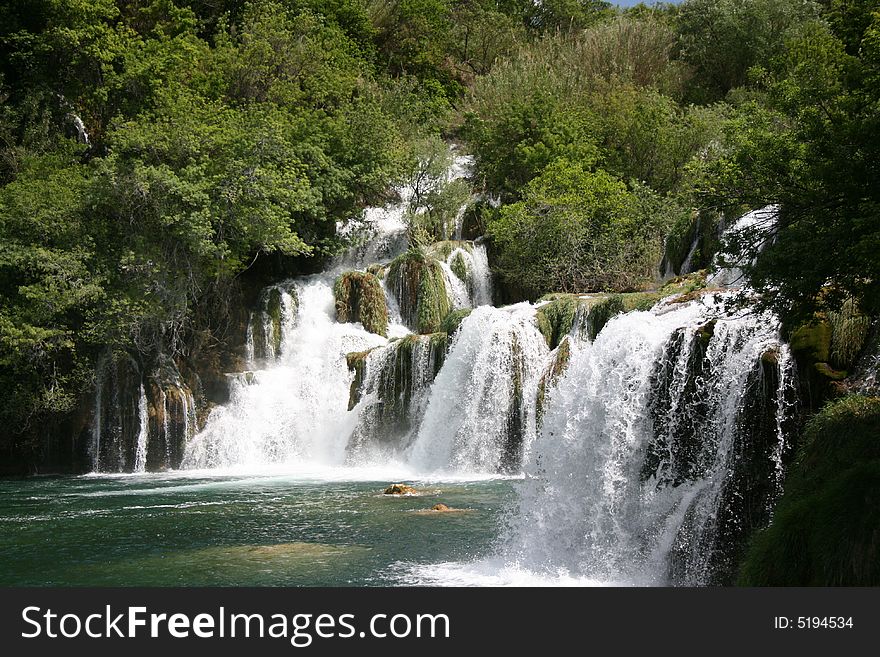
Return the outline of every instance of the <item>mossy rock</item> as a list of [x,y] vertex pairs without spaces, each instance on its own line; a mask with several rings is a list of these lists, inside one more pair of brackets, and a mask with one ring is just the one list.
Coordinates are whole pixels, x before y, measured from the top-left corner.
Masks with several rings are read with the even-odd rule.
[[771,525],[754,536],[740,571],[739,584],[752,586],[880,586],[880,422],[880,398],[853,395],[828,403],[808,424],[794,463],[785,482],[785,492],[776,507]]
[[453,311],[446,316],[440,326],[439,330],[451,338],[458,330],[464,319],[470,315],[473,309],[461,309]]
[[713,258],[720,248],[719,225],[721,217],[720,213],[704,210],[681,216],[674,224],[666,240],[661,271],[665,270],[668,262],[673,273],[680,274],[685,261],[696,240],[696,247],[690,263],[692,268],[699,269],[709,267],[712,263]]
[[790,347],[795,354],[811,362],[828,362],[830,358],[830,353],[832,333],[830,324],[822,318],[818,318],[811,322],[800,326],[791,333],[789,340]]
[[569,336],[565,336],[558,346],[552,362],[541,378],[538,385],[536,401],[536,418],[538,426],[540,427],[542,420],[549,391],[553,388],[559,379],[566,370],[570,361],[571,353],[571,340]]
[[417,249],[413,249],[395,259],[389,267],[387,277],[390,288],[396,296],[403,320],[411,328],[421,334],[435,333],[440,330],[441,323],[452,309],[442,268],[437,260]]
[[428,248],[429,254],[440,260],[445,262],[455,249],[461,249],[471,253],[473,252],[473,243],[469,241],[459,240],[446,240],[433,243]]
[[449,264],[453,273],[470,288],[472,284],[471,279],[471,273],[466,262],[461,252],[457,252]]
[[536,319],[537,327],[544,337],[550,349],[556,348],[560,343],[572,330],[579,305],[579,301],[576,295],[559,295],[553,300],[538,308],[536,312]]
[[714,334],[717,323],[717,319],[714,319],[701,326],[697,329],[696,336],[702,345],[704,350],[707,348]]
[[336,280],[334,287],[335,304],[337,319],[340,323],[353,322],[360,322],[367,331],[383,336],[387,335],[388,319],[388,313],[385,295],[380,282],[376,275],[368,272],[351,271],[343,274]]
[[762,364],[769,367],[777,367],[779,360],[779,353],[776,348],[772,348],[762,353],[760,359]]
[[346,361],[348,369],[354,372],[355,375],[350,387],[348,410],[352,410],[360,400],[362,387],[365,380],[367,359],[372,349],[359,352],[350,352],[346,354]]
[[836,370],[827,363],[814,363],[814,370],[822,376],[833,381],[841,381],[848,376],[848,372]]
[[372,264],[367,267],[367,272],[376,276],[380,280],[384,279],[386,272],[386,267],[381,264]]
[[604,327],[614,316],[636,310],[649,310],[664,296],[659,293],[649,293],[627,293],[613,295],[595,304],[590,310],[588,321],[588,330],[590,339],[594,341]]

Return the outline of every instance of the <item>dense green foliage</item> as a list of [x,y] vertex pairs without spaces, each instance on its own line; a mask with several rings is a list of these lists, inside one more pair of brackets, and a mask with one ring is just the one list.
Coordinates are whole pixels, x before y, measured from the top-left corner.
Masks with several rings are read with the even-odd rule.
[[806,586],[877,586],[880,582],[880,557],[878,553],[877,528],[880,523],[880,399],[850,396],[828,404],[809,424],[793,470],[787,478],[785,493],[777,505],[771,526],[755,536],[743,566],[739,582],[746,585],[781,586],[785,585]]
[[187,353],[197,332],[216,333],[204,343],[222,343],[225,302],[241,274],[270,253],[295,261],[329,254],[341,247],[335,224],[353,217],[367,204],[381,201],[408,169],[412,144],[435,127],[449,105],[443,93],[408,77],[392,78],[377,64],[376,30],[360,0],[231,3],[129,2],[106,0],[56,0],[43,3],[9,2],[0,9],[0,291],[0,383],[8,396],[0,415],[6,425],[36,430],[52,416],[70,411],[90,384],[96,356],[109,345],[148,353]]
[[631,290],[652,279],[662,252],[664,236],[668,228],[665,213],[657,211],[661,203],[649,189],[637,184],[631,192],[625,184],[604,171],[588,172],[581,165],[558,159],[526,186],[521,201],[503,207],[490,228],[500,251],[497,269],[511,277],[516,277],[520,285],[536,294],[548,290],[572,291],[597,290]]
[[[742,105],[727,127],[719,158],[709,163],[696,186],[705,202],[722,207],[741,202],[753,207],[772,202],[782,206],[772,242],[749,270],[754,286],[774,293],[765,300],[788,316],[808,317],[817,309],[835,309],[851,297],[870,315],[880,311],[880,205],[877,162],[880,151],[877,108],[880,97],[880,3],[873,0],[857,3],[834,0],[820,22],[811,22],[787,42],[781,55],[752,72],[755,82],[754,98]],[[747,230],[726,249],[750,260],[768,239]]]

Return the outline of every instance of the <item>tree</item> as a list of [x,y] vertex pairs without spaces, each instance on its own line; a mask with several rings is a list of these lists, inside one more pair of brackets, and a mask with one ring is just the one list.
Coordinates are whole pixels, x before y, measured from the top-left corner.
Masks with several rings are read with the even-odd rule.
[[786,39],[794,36],[801,27],[818,16],[818,6],[811,0],[689,0],[680,6],[676,19],[682,60],[694,68],[691,99],[701,102],[710,102],[721,99],[732,89],[746,84],[749,68],[765,63],[781,53]]
[[642,187],[631,193],[624,183],[603,171],[591,172],[580,164],[560,159],[548,166],[541,175],[526,185],[521,201],[503,207],[489,225],[489,232],[499,250],[498,269],[505,277],[516,281],[534,297],[549,291],[587,292],[632,290],[650,282],[662,248],[662,240],[667,229],[664,213],[658,212],[650,191]]
[[859,57],[847,53],[847,43],[820,23],[810,27],[802,37],[789,42],[775,72],[765,71],[762,79],[767,95],[768,108],[752,103],[740,110],[730,123],[726,152],[708,168],[701,190],[708,202],[749,205],[755,207],[774,202],[781,206],[779,219],[769,235],[743,235],[725,248],[739,260],[749,261],[758,256],[758,245],[768,245],[748,270],[752,285],[765,294],[763,302],[793,319],[810,317],[816,309],[839,307],[845,299],[854,299],[866,313],[880,312],[880,196],[878,162],[880,158],[880,119],[876,110],[880,97],[880,14],[876,14],[860,40]]

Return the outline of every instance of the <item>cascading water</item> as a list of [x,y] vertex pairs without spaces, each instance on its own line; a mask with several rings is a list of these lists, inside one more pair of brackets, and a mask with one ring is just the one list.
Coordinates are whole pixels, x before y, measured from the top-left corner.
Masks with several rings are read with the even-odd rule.
[[[125,359],[102,364],[95,395],[92,458],[96,471],[129,471],[247,467],[308,462],[334,467],[394,463],[423,476],[525,475],[493,568],[521,567],[536,577],[567,575],[577,581],[702,584],[730,581],[737,555],[750,531],[768,521],[780,492],[797,403],[795,363],[773,316],[725,316],[726,291],[689,301],[665,300],[649,311],[617,315],[595,332],[593,310],[606,296],[580,296],[569,334],[551,341],[538,328],[535,304],[491,307],[492,287],[485,245],[479,242],[444,241],[420,253],[407,252],[406,194],[398,205],[366,212],[366,239],[351,235],[354,246],[321,273],[265,287],[248,319],[245,350],[248,371],[229,374],[229,401],[213,408],[199,431],[194,394],[171,358],[162,358],[149,369]],[[352,269],[367,292],[383,292],[390,323],[365,331],[370,315],[351,315],[339,323],[333,284]],[[774,221],[776,207],[747,214],[732,229],[746,233]],[[735,267],[716,273],[710,282],[719,286],[741,286],[742,272]],[[424,314],[455,309],[456,326]],[[447,295],[449,303],[429,303],[434,292]]]
[[[774,237],[774,232],[780,207],[776,205],[769,205],[762,208],[749,212],[738,219],[724,234],[724,242],[733,243],[741,247],[747,247],[747,252],[760,252]],[[723,287],[744,286],[746,282],[742,267],[747,263],[737,261],[728,253],[719,253],[715,261],[725,264],[708,278],[708,283]]]
[[287,336],[274,360],[266,368],[233,378],[230,402],[213,409],[204,428],[187,446],[183,468],[197,468],[243,465],[255,466],[301,459],[339,464],[344,458],[345,444],[343,432],[351,376],[345,362],[345,353],[361,351],[386,344],[386,339],[366,331],[358,325],[336,323],[334,318],[333,275],[326,274],[290,282],[299,300],[298,316],[289,318],[282,332]]
[[162,470],[179,467],[183,453],[183,446],[196,433],[196,406],[192,390],[184,381],[173,359],[161,354],[145,376],[143,364],[128,353],[107,354],[100,359],[97,370],[89,453],[93,472],[140,472]]
[[502,309],[484,306],[473,311],[464,321],[456,335],[445,363],[434,383],[424,420],[408,456],[410,463],[423,471],[448,469],[469,472],[516,472],[519,467],[521,454],[528,449],[535,432],[535,392],[548,349],[534,322],[534,308],[527,303]]
[[136,448],[133,472],[144,472],[146,467],[146,463],[149,434],[149,421],[147,405],[148,404],[145,390],[143,384],[141,384],[138,405],[138,414],[140,427],[136,444]]

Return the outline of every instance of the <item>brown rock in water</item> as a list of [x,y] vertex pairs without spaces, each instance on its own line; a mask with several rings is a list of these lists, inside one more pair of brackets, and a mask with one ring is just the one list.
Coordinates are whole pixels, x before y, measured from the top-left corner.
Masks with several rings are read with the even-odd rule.
[[384,490],[384,494],[389,495],[400,495],[413,494],[418,493],[416,489],[408,485],[401,483],[396,483],[398,484],[393,484]]
[[437,511],[442,512],[453,510],[446,505],[442,503],[438,503],[431,507],[432,512],[433,511]]

